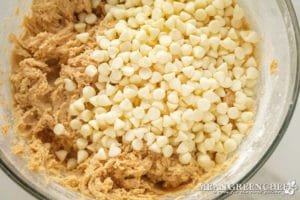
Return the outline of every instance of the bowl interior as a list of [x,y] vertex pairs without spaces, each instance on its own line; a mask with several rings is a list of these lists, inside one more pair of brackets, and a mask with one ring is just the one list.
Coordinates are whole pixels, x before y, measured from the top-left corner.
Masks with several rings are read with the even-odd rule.
[[[260,65],[261,75],[257,90],[257,114],[254,126],[248,137],[246,137],[236,152],[239,156],[231,167],[208,182],[214,184],[230,184],[239,182],[242,178],[254,172],[259,162],[263,162],[266,153],[273,151],[274,141],[278,140],[278,133],[283,134],[286,125],[285,118],[292,112],[295,99],[295,87],[297,79],[297,48],[295,34],[295,30],[292,24],[292,19],[287,5],[284,1],[264,0],[266,1],[256,0],[240,0],[240,4],[246,11],[250,23],[262,38],[261,42],[257,50],[257,54],[260,60]],[[30,192],[42,198],[57,199],[70,199],[79,198],[78,194],[65,189],[58,184],[52,183],[46,186],[41,174],[34,174],[26,168],[26,162],[11,153],[10,146],[16,137],[14,126],[14,121],[12,115],[12,96],[10,90],[9,80],[10,68],[10,54],[13,47],[8,41],[8,36],[10,32],[19,33],[22,31],[20,23],[24,13],[28,13],[31,0],[11,0],[3,2],[0,11],[1,28],[0,30],[1,42],[0,79],[2,83],[0,87],[0,126],[3,127],[9,124],[11,128],[8,130],[7,139],[0,134],[0,155],[6,171],[18,182]],[[187,199],[204,199],[216,197],[218,194],[206,191],[200,191],[186,194]],[[270,65],[274,59],[280,64],[277,73],[273,75],[270,74]],[[19,15],[15,15],[18,7]]]

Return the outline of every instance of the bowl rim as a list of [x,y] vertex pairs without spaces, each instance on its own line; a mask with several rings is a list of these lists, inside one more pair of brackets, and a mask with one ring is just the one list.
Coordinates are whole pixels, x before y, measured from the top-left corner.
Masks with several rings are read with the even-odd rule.
[[[243,177],[235,184],[242,184],[246,182],[251,179],[266,162],[270,157],[275,150],[278,145],[286,132],[294,113],[299,95],[300,87],[300,30],[298,21],[296,13],[291,0],[286,0],[282,1],[278,0],[276,1],[279,2],[284,3],[287,9],[292,27],[294,31],[294,36],[296,43],[296,68],[295,83],[292,94],[292,101],[290,105],[282,126],[269,148],[253,168]],[[40,200],[50,200],[50,198],[46,196],[39,191],[35,188],[31,187],[31,185],[18,176],[14,171],[5,161],[2,156],[2,152],[0,152],[0,167],[5,174],[23,189],[34,197]],[[230,196],[231,194],[230,190],[228,190],[216,197],[215,199],[224,199]]]

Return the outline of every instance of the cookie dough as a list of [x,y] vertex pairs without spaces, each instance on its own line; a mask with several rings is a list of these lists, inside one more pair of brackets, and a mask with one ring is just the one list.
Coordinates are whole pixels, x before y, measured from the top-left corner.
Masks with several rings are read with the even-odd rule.
[[[90,157],[72,169],[68,168],[65,162],[59,162],[54,153],[63,148],[68,152],[68,159],[76,157],[77,150],[76,141],[79,137],[77,133],[71,129],[69,123],[72,118],[68,113],[69,105],[75,100],[80,98],[82,89],[86,86],[95,84],[97,80],[88,76],[84,73],[86,66],[98,64],[89,57],[91,53],[97,46],[96,35],[113,26],[115,23],[102,21],[104,4],[100,3],[99,8],[96,13],[98,17],[97,25],[87,25],[87,31],[90,36],[88,42],[84,43],[75,38],[77,34],[73,25],[78,22],[79,13],[93,13],[91,0],[32,0],[32,15],[24,18],[24,33],[19,37],[12,35],[10,39],[16,45],[13,54],[13,60],[11,80],[15,103],[15,116],[17,129],[21,138],[25,138],[26,143],[18,144],[14,151],[27,157],[29,168],[37,172],[46,172],[59,183],[83,194],[98,199],[155,199],[168,193],[194,187],[203,177],[204,171],[193,157],[191,162],[186,165],[180,163],[176,154],[169,158],[145,149],[139,152],[131,150],[130,146],[124,146],[121,155],[103,162]],[[53,133],[53,127],[61,121],[68,132],[67,135],[58,136]],[[231,89],[225,89],[224,101],[232,106],[235,96]],[[77,85],[76,89],[72,91],[66,91],[64,87],[65,78],[75,81]],[[19,148],[24,148],[22,152]]]
[[[69,122],[68,107],[71,101],[79,97],[83,87],[96,81],[84,75],[85,66],[93,63],[89,56],[97,41],[90,41],[84,45],[75,39],[76,33],[73,29],[73,24],[76,20],[76,14],[84,11],[88,13],[92,11],[90,0],[34,0],[32,7],[32,16],[24,19],[25,33],[19,38],[11,36],[16,45],[14,53],[11,81],[14,91],[16,123],[20,134],[28,139],[28,146],[25,150],[30,153],[28,167],[35,171],[49,171],[56,174],[65,174],[65,176],[55,179],[60,183],[68,187],[81,192],[86,195],[102,199],[122,199],[153,198],[171,189],[194,184],[203,172],[195,161],[188,165],[179,164],[178,158],[165,158],[149,151],[135,152],[124,151],[120,157],[111,159],[105,163],[90,159],[81,164],[75,169],[67,171],[66,166],[55,159],[54,153],[62,147],[74,153],[74,144],[77,138],[77,133],[72,133],[67,137],[55,137],[52,130],[54,124],[60,121]],[[64,78],[71,78],[77,82],[78,88],[72,93],[65,91],[63,83]],[[99,25],[90,27],[88,33],[92,35],[107,28],[110,24],[99,23]]]

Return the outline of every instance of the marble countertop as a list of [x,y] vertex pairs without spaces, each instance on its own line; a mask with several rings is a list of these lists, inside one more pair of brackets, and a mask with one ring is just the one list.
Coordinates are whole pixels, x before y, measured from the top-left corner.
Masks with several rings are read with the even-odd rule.
[[[300,132],[299,134],[300,126],[300,97],[298,103],[294,116],[286,133],[284,137],[276,150],[271,157],[263,167],[249,182],[256,183],[265,183],[280,182],[284,183],[292,179],[298,181],[298,188],[300,184],[300,150],[299,146],[300,140]],[[17,185],[10,179],[0,170],[0,198],[4,200],[34,200],[35,198],[30,195]],[[274,196],[269,196],[267,195],[258,197],[251,195],[241,197],[236,195],[228,198],[232,200],[237,199],[249,200],[254,199],[274,199]],[[293,0],[294,6],[298,15],[298,19],[300,19],[300,0]],[[300,193],[299,189],[295,196],[288,198],[291,199],[300,199]]]

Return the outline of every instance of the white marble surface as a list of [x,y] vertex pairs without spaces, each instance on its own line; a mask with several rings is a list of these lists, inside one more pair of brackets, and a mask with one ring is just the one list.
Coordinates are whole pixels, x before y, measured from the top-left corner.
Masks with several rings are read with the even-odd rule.
[[[271,157],[264,166],[250,181],[254,183],[266,183],[274,181],[276,182],[280,181],[282,182],[286,182],[291,179],[294,179],[298,181],[298,188],[300,184],[300,147],[299,149],[300,135],[299,131],[300,129],[300,98],[294,116],[288,129],[286,134],[276,150]],[[17,185],[11,180],[0,170],[0,199],[7,200],[35,200],[35,198],[30,195]],[[258,197],[252,196],[243,196],[242,199],[274,199],[274,197],[262,196]],[[296,10],[298,14],[298,19],[300,16],[300,0],[293,0]],[[300,199],[300,190],[296,194],[292,199]],[[237,196],[233,196],[229,199],[241,199],[241,197]]]

